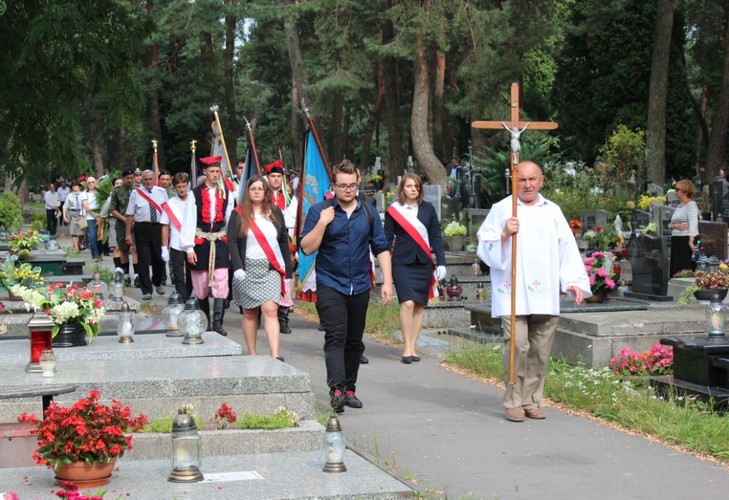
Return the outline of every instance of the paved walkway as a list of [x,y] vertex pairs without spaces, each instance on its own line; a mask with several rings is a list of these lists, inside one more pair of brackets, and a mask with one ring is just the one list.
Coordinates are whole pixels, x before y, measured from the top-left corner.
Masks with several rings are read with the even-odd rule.
[[[357,393],[365,407],[359,410],[347,408],[340,420],[348,443],[381,465],[414,482],[425,497],[457,499],[612,499],[616,498],[645,499],[724,498],[729,490],[729,472],[724,468],[644,438],[611,429],[589,419],[570,415],[554,408],[546,408],[547,420],[513,423],[505,421],[501,404],[502,390],[448,371],[441,366],[441,350],[449,345],[441,335],[422,336],[427,345],[420,350],[423,362],[406,365],[400,363],[400,349],[366,341],[369,364],[361,367]],[[293,335],[282,335],[281,352],[287,363],[311,374],[317,398],[323,408],[329,407],[322,350],[324,333],[318,331],[315,324],[294,314],[291,321]],[[230,308],[224,322],[230,338],[243,344],[240,316],[234,306]],[[268,352],[264,333],[260,329],[258,352],[264,354]],[[172,288],[168,285],[166,296],[155,295],[154,304],[163,306]],[[131,293],[141,299],[140,289],[133,289]],[[111,266],[111,258],[106,257],[104,263]]]

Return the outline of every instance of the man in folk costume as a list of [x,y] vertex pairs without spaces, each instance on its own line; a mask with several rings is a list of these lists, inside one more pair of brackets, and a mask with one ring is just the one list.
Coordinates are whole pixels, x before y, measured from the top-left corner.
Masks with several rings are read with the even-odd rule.
[[[297,200],[294,196],[290,196],[284,192],[287,188],[284,184],[285,169],[282,161],[279,159],[265,167],[267,180],[272,192],[272,202],[282,210],[284,216],[284,220],[289,236],[290,248],[296,222],[298,204]],[[280,327],[281,334],[289,334],[292,332],[289,326],[289,316],[293,302],[291,298],[291,279],[286,279],[286,294],[279,302],[278,316]],[[291,248],[291,254],[295,255],[296,251],[295,248]]]
[[184,225],[181,232],[181,246],[192,249],[187,252],[187,263],[190,270],[193,291],[210,323],[210,310],[208,295],[211,289],[213,297],[213,314],[212,329],[223,336],[228,334],[223,328],[225,302],[229,292],[228,277],[230,262],[227,240],[226,229],[233,207],[233,197],[221,177],[221,156],[200,158],[203,168],[205,181],[193,189],[193,206],[196,217]]

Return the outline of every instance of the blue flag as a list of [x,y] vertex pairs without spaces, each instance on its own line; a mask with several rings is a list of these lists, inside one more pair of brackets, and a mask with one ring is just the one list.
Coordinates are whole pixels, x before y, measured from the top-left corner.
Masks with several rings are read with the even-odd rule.
[[245,165],[243,175],[240,183],[238,195],[238,204],[241,204],[245,195],[245,186],[247,185],[248,179],[252,177],[257,175],[257,170],[254,161],[252,150],[250,147],[248,147],[245,158]]
[[[323,160],[319,152],[312,132],[308,131],[305,139],[304,156],[304,163],[301,176],[301,196],[299,202],[301,206],[301,215],[300,222],[302,227],[311,206],[324,200],[325,196],[330,190],[330,179]],[[316,253],[307,256],[299,249],[298,260],[298,271],[300,277],[297,294],[303,300],[312,302],[316,289],[315,267]]]

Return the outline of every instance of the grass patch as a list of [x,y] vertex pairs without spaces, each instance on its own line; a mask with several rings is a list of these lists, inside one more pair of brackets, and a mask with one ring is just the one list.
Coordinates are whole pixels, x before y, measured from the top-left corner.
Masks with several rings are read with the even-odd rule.
[[[666,443],[708,458],[729,464],[729,419],[714,411],[712,405],[692,398],[669,394],[665,396],[658,394],[642,379],[618,377],[608,368],[591,368],[571,365],[561,361],[550,360],[545,388],[545,396],[565,408],[583,412],[628,431],[652,437]],[[496,346],[476,347],[452,352],[446,355],[445,362],[483,378],[503,379],[502,356],[502,344]]]
[[[238,421],[233,424],[234,428],[246,430],[272,430],[295,427],[297,419],[293,419],[289,413],[278,411],[272,415],[262,415],[251,413],[245,413]],[[166,416],[155,419],[145,426],[138,432],[143,433],[171,433],[174,416]],[[195,422],[198,429],[208,430],[217,428],[214,424],[206,425],[202,419],[196,416],[193,416]]]

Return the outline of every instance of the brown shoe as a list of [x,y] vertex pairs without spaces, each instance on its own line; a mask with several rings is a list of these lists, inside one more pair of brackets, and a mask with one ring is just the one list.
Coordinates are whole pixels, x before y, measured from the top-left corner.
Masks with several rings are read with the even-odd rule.
[[524,410],[526,417],[533,419],[544,419],[547,417],[544,413],[540,408],[536,407],[537,408],[528,408]]
[[506,419],[513,422],[524,422],[524,410],[519,407],[514,408],[506,408]]

